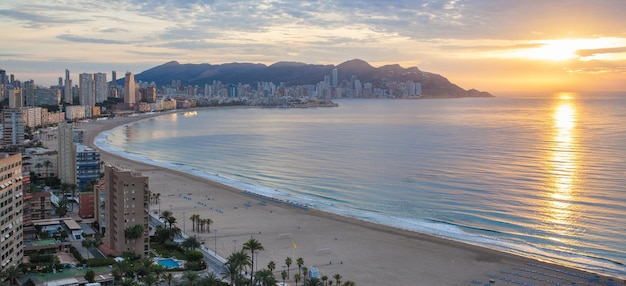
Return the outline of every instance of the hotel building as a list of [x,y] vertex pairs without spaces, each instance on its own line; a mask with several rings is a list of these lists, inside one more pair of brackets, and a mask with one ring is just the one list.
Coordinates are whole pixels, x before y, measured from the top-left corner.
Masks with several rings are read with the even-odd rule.
[[[147,257],[149,253],[149,204],[150,194],[147,176],[142,176],[139,172],[123,169],[119,167],[110,165],[105,165],[104,190],[104,197],[105,199],[103,211],[106,223],[99,222],[100,227],[104,232],[104,241],[103,248],[112,255],[120,255],[124,252],[132,252],[141,257]],[[143,228],[143,232],[139,238],[134,239],[126,237],[126,230],[139,225]],[[97,193],[96,198],[101,197]]]

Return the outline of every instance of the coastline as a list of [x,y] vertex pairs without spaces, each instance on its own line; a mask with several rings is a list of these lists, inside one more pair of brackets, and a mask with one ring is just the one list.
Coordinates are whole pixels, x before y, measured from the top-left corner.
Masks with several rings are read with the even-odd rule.
[[[306,266],[316,266],[322,275],[331,276],[337,273],[359,285],[469,285],[476,282],[488,282],[490,278],[508,283],[507,279],[519,279],[537,285],[555,285],[556,278],[546,275],[536,275],[539,280],[529,278],[523,279],[507,273],[521,273],[515,268],[524,268],[536,271],[543,269],[529,265],[536,264],[589,277],[596,275],[563,267],[546,264],[527,258],[471,245],[319,211],[314,209],[306,209],[265,200],[263,206],[257,197],[246,194],[241,190],[186,173],[131,160],[127,158],[101,150],[102,161],[138,171],[149,177],[150,190],[161,195],[161,206],[151,205],[151,211],[171,209],[178,220],[178,226],[186,229],[188,235],[196,234],[206,247],[213,250],[216,245],[218,254],[225,257],[253,235],[264,245],[265,251],[260,251],[257,265],[265,266],[272,259],[277,265],[276,273],[280,273],[285,257],[303,257]],[[79,127],[85,130],[86,141],[95,149],[94,140],[101,132],[126,124],[169,113],[148,114],[86,123]],[[191,231],[190,215],[195,213],[212,219],[211,233],[196,233]],[[574,282],[563,279],[559,283]],[[553,270],[545,273],[561,273]],[[294,264],[290,268],[293,276]]]

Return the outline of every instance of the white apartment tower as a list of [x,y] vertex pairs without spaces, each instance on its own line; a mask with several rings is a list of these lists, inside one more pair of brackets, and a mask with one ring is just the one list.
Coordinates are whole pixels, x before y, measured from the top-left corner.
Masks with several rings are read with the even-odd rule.
[[95,106],[95,86],[94,82],[93,75],[88,73],[83,73],[79,75],[79,99],[80,105],[87,106]]
[[94,80],[95,88],[94,86],[95,96],[95,103],[101,103],[105,101],[108,97],[108,93],[109,85],[107,81],[107,78],[105,73],[95,73],[94,76]]

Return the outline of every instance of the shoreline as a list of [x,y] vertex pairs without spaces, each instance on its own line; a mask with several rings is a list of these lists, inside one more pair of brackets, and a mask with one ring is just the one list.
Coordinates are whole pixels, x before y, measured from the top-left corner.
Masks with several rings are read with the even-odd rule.
[[[163,203],[158,206],[151,204],[151,211],[169,206],[178,220],[178,227],[185,228],[188,235],[196,234],[209,250],[216,248],[219,255],[226,257],[253,235],[263,244],[266,250],[259,253],[256,265],[261,265],[260,269],[272,259],[277,265],[275,271],[278,277],[284,260],[289,255],[293,260],[303,256],[306,266],[312,265],[319,268],[321,275],[331,276],[337,272],[347,280],[355,281],[359,285],[431,285],[435,284],[468,285],[479,281],[484,282],[491,279],[507,281],[508,273],[532,264],[536,264],[592,277],[596,274],[540,262],[533,259],[433,236],[309,208],[305,209],[267,200],[265,204],[250,203],[256,197],[245,193],[245,191],[187,173],[132,160],[97,148],[94,144],[95,139],[100,133],[119,126],[170,113],[169,112],[89,122],[78,127],[85,130],[85,137],[89,145],[99,150],[103,161],[139,171],[149,177],[150,190],[160,194]],[[202,218],[209,216],[214,222],[210,233],[191,232],[189,216],[198,212]],[[554,285],[554,283],[532,279],[532,285]],[[194,110],[176,110],[175,112],[186,112]],[[290,268],[293,274],[294,264]],[[563,278],[562,283],[569,282]]]

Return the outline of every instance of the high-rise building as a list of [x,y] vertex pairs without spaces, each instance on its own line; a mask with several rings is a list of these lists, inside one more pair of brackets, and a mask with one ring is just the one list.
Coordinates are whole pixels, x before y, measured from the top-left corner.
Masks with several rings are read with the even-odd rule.
[[106,74],[104,73],[96,73],[95,75],[94,73],[95,91],[95,103],[101,103],[105,101],[107,99],[108,95],[108,83],[106,79]]
[[17,88],[9,88],[8,92],[9,100],[9,107],[12,108],[20,108],[24,106],[24,100],[22,90]]
[[19,109],[2,109],[3,119],[3,134],[4,146],[24,146],[24,120],[22,111]]
[[5,70],[0,69],[0,84],[2,84],[6,85],[10,83]]
[[0,233],[3,237],[0,241],[0,251],[1,263],[0,272],[11,266],[16,266],[22,263],[23,253],[23,198],[22,175],[22,154],[12,154],[0,153],[0,205],[2,205],[2,214],[0,217]]
[[136,101],[136,83],[134,79],[134,75],[130,72],[127,72],[125,77],[124,92],[124,102],[130,106],[134,105]]
[[332,71],[332,87],[337,87],[338,85],[338,72],[337,68],[334,68]]
[[79,101],[80,105],[87,106],[95,106],[95,92],[94,75],[87,73],[81,73],[79,76]]
[[90,181],[95,181],[99,178],[100,164],[100,153],[96,150],[84,145],[80,144],[76,144],[76,178],[78,189],[82,192]]
[[57,164],[58,168],[57,172],[62,183],[76,184],[76,148],[74,142],[74,134],[73,125],[62,121],[58,126],[58,160]]
[[[104,248],[112,255],[119,255],[126,251],[134,253],[142,258],[149,256],[149,203],[150,195],[148,181],[148,177],[142,176],[139,172],[123,169],[119,167],[106,164],[105,169],[104,182],[105,202],[103,211],[106,217],[106,227],[104,233]],[[127,234],[137,230],[138,237],[128,237]]]
[[70,71],[66,69],[65,72],[65,81],[64,85],[63,98],[64,102],[71,104],[73,103],[72,84],[72,82],[70,78]]

